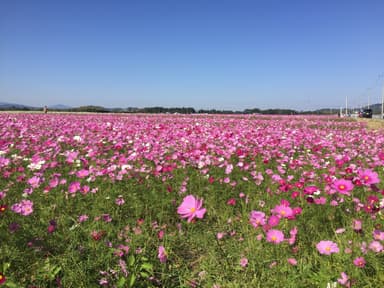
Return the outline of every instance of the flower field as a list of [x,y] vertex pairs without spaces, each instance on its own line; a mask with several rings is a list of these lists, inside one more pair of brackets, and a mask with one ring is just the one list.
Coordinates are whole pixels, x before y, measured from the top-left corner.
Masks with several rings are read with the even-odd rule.
[[106,114],[16,114],[0,113],[0,142],[0,286],[9,287],[295,287],[381,287],[384,283],[384,131],[366,129],[366,123],[333,117],[237,115],[128,115]]

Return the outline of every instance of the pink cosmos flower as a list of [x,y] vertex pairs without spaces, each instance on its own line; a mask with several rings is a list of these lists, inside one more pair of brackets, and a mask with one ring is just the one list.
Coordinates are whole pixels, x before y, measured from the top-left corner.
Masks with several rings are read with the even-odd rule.
[[372,241],[369,245],[369,249],[377,253],[381,252],[382,250],[383,252],[383,245],[378,241]]
[[240,266],[242,267],[246,267],[248,264],[248,259],[244,257],[240,259]]
[[295,266],[297,265],[297,260],[294,258],[288,258],[287,260],[290,265]]
[[20,200],[22,201],[13,205],[12,205],[11,209],[16,213],[26,216],[30,215],[33,211],[33,202],[29,200]]
[[89,174],[89,170],[83,169],[81,170],[76,172],[76,176],[79,178],[84,178],[88,176]]
[[250,222],[256,229],[259,226],[265,225],[266,222],[265,213],[258,211],[251,211],[250,216]]
[[273,213],[282,218],[287,218],[293,216],[293,212],[291,208],[289,206],[283,205],[278,205],[272,210],[272,214]]
[[345,272],[341,272],[341,278],[339,278],[337,279],[338,283],[345,286],[348,285],[349,281],[349,277],[348,276]]
[[165,263],[167,260],[167,254],[165,250],[164,246],[159,246],[158,249],[158,257],[161,263]]
[[332,187],[337,190],[340,194],[349,195],[350,195],[350,192],[354,187],[353,183],[349,180],[342,179],[338,179],[333,183]]
[[296,236],[298,232],[298,230],[296,226],[294,228],[290,230],[290,238],[288,240],[289,245],[293,245],[294,244],[296,240]]
[[268,231],[266,235],[266,240],[269,242],[277,244],[282,242],[284,239],[284,233],[279,230],[272,229]]
[[271,215],[268,220],[268,224],[270,227],[274,227],[278,225],[280,221],[280,218],[279,217],[275,215]]
[[355,266],[362,268],[365,266],[366,262],[364,258],[365,257],[358,257],[356,258],[355,258],[353,262]]
[[70,183],[69,187],[68,188],[69,193],[75,193],[80,190],[81,186],[80,182],[76,182],[78,181]]
[[376,184],[380,182],[380,180],[377,173],[369,169],[365,169],[367,170],[360,170],[358,171],[358,175],[363,184],[368,186],[372,184]]
[[187,195],[189,196],[184,197],[183,201],[179,207],[178,206],[177,213],[183,218],[188,218],[187,221],[190,222],[196,217],[200,219],[204,218],[203,217],[206,212],[206,208],[202,208],[203,200],[200,200],[192,195]]
[[221,240],[226,234],[227,233],[222,232],[218,232],[216,235],[217,240]]
[[322,254],[329,255],[333,253],[337,253],[339,252],[339,248],[338,248],[337,244],[331,241],[325,240],[321,241],[316,245],[316,247],[320,254]]
[[115,199],[115,204],[119,206],[122,206],[125,202],[124,198],[120,195],[119,194],[118,198]]
[[352,226],[355,231],[361,231],[362,229],[362,221],[360,220],[354,219],[353,222]]
[[34,176],[28,180],[28,184],[33,188],[38,188],[40,185],[40,181],[41,181],[40,177],[36,176]]
[[374,230],[373,233],[373,237],[375,240],[384,241],[384,232],[380,230]]
[[84,214],[85,215],[81,215],[78,217],[78,221],[81,223],[84,222],[89,219],[88,215]]

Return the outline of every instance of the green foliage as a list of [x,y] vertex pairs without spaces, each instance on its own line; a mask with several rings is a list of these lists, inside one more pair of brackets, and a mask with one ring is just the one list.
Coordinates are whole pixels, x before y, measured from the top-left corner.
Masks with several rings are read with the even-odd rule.
[[[7,211],[1,217],[0,232],[2,273],[8,277],[4,287],[58,287],[58,283],[64,287],[99,287],[99,281],[105,277],[107,287],[211,287],[215,284],[221,287],[325,287],[339,278],[341,272],[347,271],[357,287],[380,287],[383,282],[383,255],[368,254],[366,258],[368,265],[364,268],[355,267],[352,262],[355,257],[360,256],[360,244],[372,238],[369,234],[384,220],[381,213],[375,219],[362,211],[354,211],[353,203],[347,200],[339,207],[310,204],[301,200],[296,203],[304,208],[303,213],[294,220],[282,219],[279,228],[287,235],[294,226],[300,227],[295,245],[284,243],[276,245],[257,239],[258,235],[264,235],[262,228],[256,229],[249,224],[249,213],[253,210],[260,210],[268,213],[280,200],[289,196],[276,193],[266,193],[268,189],[276,192],[276,187],[266,180],[260,186],[241,180],[245,172],[235,169],[231,177],[240,184],[233,187],[216,181],[210,183],[207,176],[191,168],[174,170],[167,178],[152,176],[145,178],[140,174],[118,181],[109,181],[104,178],[95,180],[91,185],[98,188],[97,193],[78,194],[74,197],[68,194],[67,188],[58,187],[45,194],[40,187],[29,197],[35,201],[34,213],[26,217]],[[204,205],[208,210],[205,218],[192,223],[181,220],[175,212],[186,193],[191,193],[205,199]],[[352,249],[350,254],[341,253],[329,256],[319,254],[314,246],[322,239],[337,239],[341,250]],[[351,227],[353,218],[364,219],[364,233],[356,233]],[[9,191],[7,198],[10,203],[18,201],[20,193],[25,187],[15,187],[15,191]],[[157,257],[158,245],[163,245],[167,251],[168,261],[161,264]],[[217,179],[223,177],[223,170],[212,168],[209,175]],[[53,219],[57,222],[57,229],[52,233],[47,232],[48,223]],[[119,244],[129,246],[129,251],[117,256]],[[239,260],[245,256],[249,261],[247,267],[240,267]],[[188,177],[187,192],[180,193],[179,189]],[[121,195],[126,202],[118,207],[114,201]],[[90,219],[80,223],[77,217],[86,213]],[[287,263],[287,258],[295,258],[298,262],[295,267]],[[9,227],[15,222],[20,228],[10,234]],[[363,198],[364,188],[357,188],[356,197]],[[126,264],[127,275],[123,271],[118,260],[123,260]],[[236,199],[236,205],[231,206],[226,203],[229,198]],[[343,234],[335,234],[336,228],[346,228]],[[105,214],[111,215],[111,222],[102,220]],[[158,239],[159,230],[165,231],[164,238]],[[218,241],[216,233],[225,233],[224,237]],[[6,187],[8,182],[3,179],[2,187]],[[247,198],[241,198],[239,193],[244,193]],[[259,205],[260,201],[265,201],[265,206]],[[92,232],[100,233],[93,238]]]

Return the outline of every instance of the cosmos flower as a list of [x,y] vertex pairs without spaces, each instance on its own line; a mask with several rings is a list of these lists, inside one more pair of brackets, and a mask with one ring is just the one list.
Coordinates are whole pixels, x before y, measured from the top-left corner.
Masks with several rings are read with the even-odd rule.
[[161,263],[165,263],[167,260],[167,254],[165,250],[164,246],[159,246],[158,249],[158,257]]
[[320,254],[330,255],[330,254],[334,253],[338,253],[339,251],[339,249],[336,243],[333,242],[328,240],[322,240],[324,241],[320,241],[316,246],[316,247]]
[[347,285],[349,281],[349,277],[348,276],[345,272],[341,272],[341,278],[339,278],[337,279],[338,283],[345,286]]
[[293,212],[291,208],[289,206],[283,205],[278,205],[272,210],[272,214],[273,213],[279,217],[284,218],[288,218],[292,216],[293,216]]
[[380,180],[377,173],[369,169],[364,169],[366,170],[360,170],[358,171],[358,175],[363,184],[368,186],[372,184],[376,184],[380,182]]
[[294,258],[288,258],[287,260],[290,265],[295,266],[297,265],[297,260]]
[[248,259],[244,257],[240,259],[240,266],[242,267],[246,267],[248,264]]
[[0,285],[6,282],[6,278],[3,273],[0,272]]
[[206,212],[206,208],[202,208],[203,202],[203,200],[200,200],[196,198],[192,195],[187,195],[189,196],[184,197],[183,201],[179,207],[178,206],[177,213],[183,218],[187,218],[187,221],[190,222],[196,217],[200,219],[204,218],[203,217]]
[[353,183],[349,180],[342,179],[338,179],[333,183],[332,187],[336,190],[341,194],[348,195],[350,195],[350,192],[354,187]]
[[269,242],[277,244],[283,242],[284,238],[284,233],[279,230],[272,229],[268,231],[266,235],[266,240]]
[[265,213],[258,211],[251,211],[250,216],[250,222],[256,229],[258,226],[262,226],[265,225],[266,222]]
[[22,201],[13,205],[12,205],[11,209],[16,213],[26,216],[30,215],[33,211],[33,202],[29,200],[24,200],[26,199],[22,200],[20,200]]
[[353,262],[355,266],[362,268],[365,266],[366,262],[367,261],[363,258],[365,257],[359,257],[355,258]]

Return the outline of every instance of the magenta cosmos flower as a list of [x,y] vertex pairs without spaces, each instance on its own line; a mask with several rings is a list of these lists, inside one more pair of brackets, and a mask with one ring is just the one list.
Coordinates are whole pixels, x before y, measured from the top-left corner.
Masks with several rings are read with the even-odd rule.
[[280,230],[276,230],[272,229],[268,231],[266,235],[266,239],[269,243],[270,242],[277,244],[280,243],[284,241],[284,234]]
[[339,249],[336,243],[333,242],[328,240],[322,240],[324,241],[320,241],[316,246],[316,247],[320,254],[330,255],[330,254],[334,253],[338,253],[339,251]]
[[354,187],[353,183],[349,180],[343,179],[337,179],[333,184],[333,188],[335,189],[341,194],[349,195],[351,193],[349,193]]
[[377,173],[369,169],[365,169],[367,170],[360,170],[358,171],[358,175],[362,182],[366,185],[376,184],[380,182],[380,180]]
[[355,258],[353,262],[355,266],[356,266],[361,268],[365,266],[366,262],[364,258],[365,257],[359,257]]
[[165,263],[167,260],[167,254],[165,249],[164,246],[159,246],[158,249],[158,257],[161,263]]
[[183,201],[179,207],[178,206],[177,213],[183,218],[188,218],[187,221],[190,222],[196,217],[200,219],[204,218],[203,217],[206,212],[206,208],[202,208],[203,200],[200,200],[192,195],[187,195],[183,200]]

